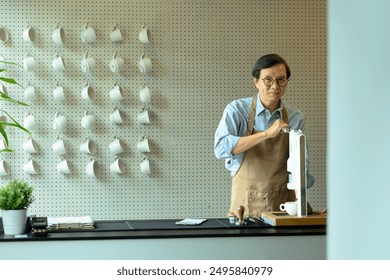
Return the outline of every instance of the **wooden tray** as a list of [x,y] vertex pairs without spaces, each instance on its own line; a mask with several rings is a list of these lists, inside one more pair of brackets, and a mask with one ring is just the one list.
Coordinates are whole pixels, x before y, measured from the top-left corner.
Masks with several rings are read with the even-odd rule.
[[311,215],[305,217],[291,216],[284,212],[263,212],[261,216],[264,222],[273,226],[293,226],[316,225],[326,225],[327,215],[315,212]]

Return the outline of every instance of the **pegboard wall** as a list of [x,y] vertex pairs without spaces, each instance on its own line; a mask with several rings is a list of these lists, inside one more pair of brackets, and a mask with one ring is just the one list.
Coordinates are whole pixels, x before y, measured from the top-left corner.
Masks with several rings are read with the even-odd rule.
[[[36,69],[29,72],[20,67],[9,66],[7,73],[25,87],[29,85],[35,87],[36,101],[28,101],[30,108],[1,103],[1,107],[12,113],[18,121],[22,122],[27,111],[36,118],[36,129],[31,136],[38,145],[38,152],[30,155],[23,151],[22,146],[28,139],[27,135],[15,129],[8,129],[11,145],[15,152],[0,155],[9,166],[10,174],[0,178],[1,185],[13,178],[22,178],[35,186],[35,201],[29,211],[38,215],[57,216],[90,214],[93,219],[139,219],[225,216],[230,204],[231,179],[223,161],[216,161],[213,151],[214,134],[224,108],[231,100],[254,95],[256,91],[250,73],[256,59],[266,53],[274,52],[284,56],[292,69],[292,77],[286,92],[285,103],[299,108],[307,115],[307,136],[310,153],[310,170],[317,180],[310,194],[310,201],[315,209],[325,208],[326,103],[326,1],[285,0],[203,1],[186,0],[168,1],[87,0],[83,1],[19,0],[1,0],[1,24],[8,32],[11,38],[0,46],[0,53],[6,60],[21,63],[29,55],[35,57]],[[98,146],[93,157],[97,164],[97,177],[87,176],[85,169],[92,156],[79,152],[79,146],[88,137]],[[125,168],[122,174],[111,174],[110,166],[115,157],[108,148],[115,136],[123,141],[124,152],[118,155]],[[57,173],[57,164],[63,159],[52,152],[52,145],[58,138],[64,139],[67,153],[61,157],[68,161],[71,174]],[[83,43],[80,35],[87,23],[96,31],[96,43]],[[52,127],[56,111],[67,118],[66,130],[60,133]],[[90,72],[82,72],[80,63],[86,53],[96,60],[96,67]],[[52,33],[58,24],[65,30],[65,45],[55,44],[52,40]],[[153,71],[141,74],[137,63],[143,54],[151,59]],[[80,123],[86,111],[96,117],[96,124],[91,130],[83,128]],[[111,72],[109,64],[114,54],[124,59],[124,65],[119,73]],[[24,42],[22,34],[28,24],[36,30],[36,43]],[[52,61],[58,53],[64,58],[66,69],[62,72],[53,71]],[[124,99],[120,101],[111,101],[109,93],[116,83],[122,88]],[[137,144],[144,134],[150,140],[150,152],[144,154],[138,151]],[[144,23],[150,31],[151,42],[145,45],[139,41],[138,35]],[[151,102],[145,105],[139,98],[140,87],[146,84],[151,92]],[[6,85],[9,96],[24,101],[24,89]],[[111,42],[109,34],[116,24],[123,33],[123,42]],[[94,89],[95,99],[87,101],[80,96],[86,82]],[[31,158],[37,165],[37,175],[26,175],[22,167]],[[140,124],[136,118],[144,106],[150,111],[150,124]],[[123,124],[112,124],[109,117],[116,106],[122,112]],[[140,172],[140,162],[145,155],[150,160],[151,174],[146,176]],[[65,98],[63,102],[54,101],[52,92],[58,84],[64,88]]]

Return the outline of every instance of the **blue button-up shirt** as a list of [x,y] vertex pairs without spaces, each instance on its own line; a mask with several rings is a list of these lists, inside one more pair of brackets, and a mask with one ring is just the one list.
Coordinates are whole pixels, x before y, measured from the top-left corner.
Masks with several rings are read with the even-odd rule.
[[[252,103],[253,97],[236,100],[227,105],[223,113],[222,117],[215,134],[214,151],[217,159],[225,159],[225,166],[230,171],[232,176],[236,173],[243,159],[243,154],[232,155],[232,151],[241,137],[246,134],[248,127],[248,121],[249,111]],[[263,105],[259,98],[259,94],[257,94],[257,98],[256,115],[254,123],[254,131],[263,131],[269,128],[278,119],[282,119],[282,103],[280,100],[280,106],[272,113],[267,109]],[[286,108],[288,116],[290,129],[296,130],[300,130],[305,134],[305,117],[299,109]],[[314,182],[314,178],[308,174],[308,187],[312,186]],[[308,158],[306,158],[306,165],[308,168]]]

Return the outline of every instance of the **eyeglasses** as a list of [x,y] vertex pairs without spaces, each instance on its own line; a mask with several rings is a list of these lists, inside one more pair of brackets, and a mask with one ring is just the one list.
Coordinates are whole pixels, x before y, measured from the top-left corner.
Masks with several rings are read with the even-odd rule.
[[276,79],[269,77],[267,77],[263,79],[262,80],[264,84],[265,85],[269,87],[273,85],[274,81],[276,80],[278,85],[281,87],[285,87],[288,83],[289,80],[283,77],[281,77]]

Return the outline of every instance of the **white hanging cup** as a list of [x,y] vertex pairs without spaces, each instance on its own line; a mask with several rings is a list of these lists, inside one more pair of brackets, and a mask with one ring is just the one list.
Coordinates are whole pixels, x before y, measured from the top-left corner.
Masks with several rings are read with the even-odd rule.
[[150,90],[147,85],[144,84],[140,86],[139,96],[141,101],[141,102],[146,103],[146,104],[151,103],[151,94]]
[[110,168],[110,172],[112,173],[119,174],[124,173],[125,169],[125,166],[122,160],[121,160],[116,157],[113,163],[111,163]]
[[122,114],[121,113],[119,109],[117,108],[115,108],[114,112],[110,114],[110,119],[111,123],[116,124],[122,124],[123,122]]
[[4,138],[0,138],[0,150],[5,150],[7,147],[6,142]]
[[30,158],[30,160],[26,163],[25,163],[23,167],[25,175],[26,174],[33,175],[37,174],[37,165],[34,160]]
[[123,100],[124,99],[123,94],[122,88],[117,84],[119,83],[115,83],[113,88],[109,91],[110,100],[117,102],[119,102]]
[[36,42],[37,37],[35,29],[29,24],[27,24],[23,32],[23,40],[27,42],[33,43]]
[[92,86],[89,85],[89,83],[86,83],[83,88],[81,92],[81,97],[85,100],[89,101],[93,101],[95,97],[95,92]]
[[113,43],[118,42],[119,42],[123,41],[123,36],[121,31],[118,26],[119,25],[115,25],[110,33],[110,38]]
[[137,148],[139,152],[144,153],[148,153],[150,152],[150,148],[149,141],[145,136],[142,136],[140,140],[137,144]]
[[52,38],[53,42],[57,44],[58,45],[64,45],[65,43],[65,32],[63,28],[62,28],[58,23],[56,27],[53,31],[52,34]]
[[145,44],[149,44],[150,42],[151,35],[150,34],[150,30],[146,27],[145,23],[142,27],[140,33],[139,31],[139,36],[138,36],[141,43]]
[[114,141],[112,141],[109,145],[109,149],[111,153],[115,155],[120,154],[124,151],[123,144],[122,146],[122,141],[116,137],[115,137]]
[[88,176],[93,177],[97,177],[98,165],[96,161],[95,161],[92,157],[86,166],[86,170],[85,171]]
[[150,59],[143,54],[138,62],[138,67],[140,72],[143,73],[148,73],[152,71],[152,63]]
[[29,138],[25,143],[24,141],[22,148],[23,146],[23,151],[30,154],[37,153],[38,151],[38,146],[36,142],[31,138]]
[[86,73],[91,71],[95,68],[96,64],[96,62],[94,58],[88,56],[88,53],[86,53],[81,61],[81,70]]
[[52,149],[54,154],[59,156],[67,153],[64,140],[60,139],[56,139],[58,140],[52,144]]
[[24,125],[23,126],[29,130],[31,131],[35,131],[36,129],[36,124],[35,117],[31,114],[29,113],[31,112],[27,112],[25,115],[24,121]]
[[4,64],[5,60],[4,56],[0,54],[0,70],[6,69],[7,68],[5,62]]
[[90,130],[94,128],[95,124],[96,121],[94,116],[88,113],[88,111],[86,111],[83,118],[82,118],[81,122],[81,126],[86,129],[90,129]]
[[0,42],[2,43],[6,43],[9,39],[9,34],[7,30],[4,26],[0,26]]
[[80,152],[87,154],[88,154],[92,155],[96,153],[96,145],[94,141],[88,138],[86,138],[86,140],[81,144],[80,145]]
[[10,172],[8,164],[4,160],[0,160],[0,176],[5,176],[9,175],[9,171]]
[[[4,95],[8,96],[8,92],[6,86],[5,86],[1,84],[0,85],[0,93],[1,91]],[[0,69],[2,69],[1,67]]]
[[84,43],[92,43],[96,42],[96,34],[93,28],[88,26],[88,22],[81,34],[81,41]]
[[64,132],[66,130],[67,120],[65,117],[57,112],[55,113],[55,117],[53,121],[53,129],[58,131],[60,132]]
[[117,53],[115,53],[110,61],[109,66],[110,70],[114,73],[118,73],[119,72],[123,69],[124,65],[124,61],[123,58],[117,56]]
[[61,85],[57,84],[57,87],[52,91],[53,95],[53,99],[58,102],[64,102],[65,100],[65,94],[64,89]]
[[57,172],[60,174],[69,174],[71,173],[69,165],[66,159],[62,159],[62,161],[57,164]]
[[143,157],[143,158],[140,164],[140,170],[142,174],[147,175],[151,174],[151,170],[150,163],[147,157]]
[[33,72],[35,70],[36,66],[36,62],[34,57],[30,55],[29,55],[23,59],[23,67],[25,71],[29,72]]
[[52,61],[52,67],[54,71],[61,72],[65,71],[66,66],[65,65],[64,59],[62,57],[59,53],[57,53]]
[[137,121],[141,124],[150,124],[150,120],[149,111],[148,109],[143,108],[141,112],[137,115]]
[[35,101],[36,99],[36,95],[34,86],[29,86],[25,89],[24,94],[24,99],[27,101]]

